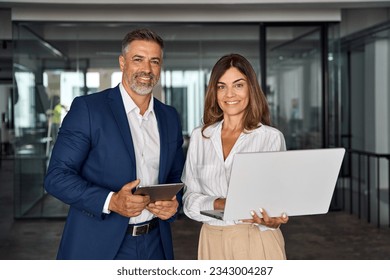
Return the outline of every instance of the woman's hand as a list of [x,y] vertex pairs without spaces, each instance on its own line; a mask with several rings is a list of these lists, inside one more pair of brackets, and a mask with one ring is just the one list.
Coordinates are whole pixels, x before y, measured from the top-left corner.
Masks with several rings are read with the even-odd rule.
[[226,200],[225,198],[219,198],[215,200],[214,201],[214,210],[224,210],[225,206]]
[[253,219],[242,220],[242,222],[263,225],[272,228],[279,228],[281,224],[283,224],[287,223],[289,219],[287,215],[285,213],[280,217],[269,217],[265,210],[261,208],[259,209],[262,215],[262,219],[254,212],[256,211],[251,211],[251,216],[252,214]]

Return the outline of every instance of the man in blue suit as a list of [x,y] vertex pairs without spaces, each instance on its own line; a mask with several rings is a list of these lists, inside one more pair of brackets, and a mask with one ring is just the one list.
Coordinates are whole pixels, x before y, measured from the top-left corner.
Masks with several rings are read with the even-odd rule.
[[122,52],[119,58],[120,68],[123,74],[121,83],[116,87],[94,94],[75,98],[70,110],[64,120],[52,153],[45,181],[45,187],[48,192],[70,206],[57,257],[59,259],[173,259],[173,248],[170,224],[174,219],[181,203],[181,193],[169,200],[151,203],[149,196],[133,195],[132,191],[139,184],[175,183],[180,181],[184,160],[182,148],[183,140],[181,126],[177,111],[172,107],[163,104],[152,96],[152,90],[159,80],[163,54],[163,40],[155,33],[148,29],[139,29],[127,34],[122,41]]

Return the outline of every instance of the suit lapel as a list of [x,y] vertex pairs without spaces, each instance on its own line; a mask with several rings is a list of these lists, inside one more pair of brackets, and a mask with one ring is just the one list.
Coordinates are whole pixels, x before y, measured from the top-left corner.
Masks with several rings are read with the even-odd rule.
[[159,183],[165,182],[164,181],[164,175],[166,172],[166,166],[167,166],[166,162],[168,158],[168,123],[162,112],[162,110],[160,102],[156,99],[154,99],[154,112],[155,112],[158,125],[158,127],[160,138],[160,153],[159,174],[159,179],[158,177]]
[[117,86],[109,92],[108,97],[109,101],[108,103],[114,116],[119,129],[128,152],[134,167],[136,166],[135,155],[131,132],[129,126],[128,121],[121,96],[119,86]]

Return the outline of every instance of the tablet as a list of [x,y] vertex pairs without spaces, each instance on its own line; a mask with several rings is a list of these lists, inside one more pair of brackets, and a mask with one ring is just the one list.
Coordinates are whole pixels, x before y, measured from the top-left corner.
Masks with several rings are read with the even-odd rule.
[[168,184],[160,184],[143,186],[141,185],[137,187],[134,193],[134,194],[139,195],[149,195],[152,202],[166,200],[170,200],[184,187],[184,183],[172,183]]

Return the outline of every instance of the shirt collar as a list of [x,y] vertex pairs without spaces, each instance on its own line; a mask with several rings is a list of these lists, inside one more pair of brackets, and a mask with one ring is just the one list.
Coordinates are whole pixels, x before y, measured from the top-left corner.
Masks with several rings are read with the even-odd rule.
[[[140,110],[133,100],[127,92],[122,83],[120,83],[119,87],[122,98],[124,105],[126,113],[127,114],[131,113],[129,112],[135,111],[138,115],[140,114]],[[150,113],[153,113],[154,115],[154,98],[152,93],[148,108],[143,116],[143,118],[147,120]]]
[[215,137],[219,137],[221,133],[222,126],[223,120],[218,122],[217,122],[211,125],[204,130],[204,134],[205,136],[210,138]]

